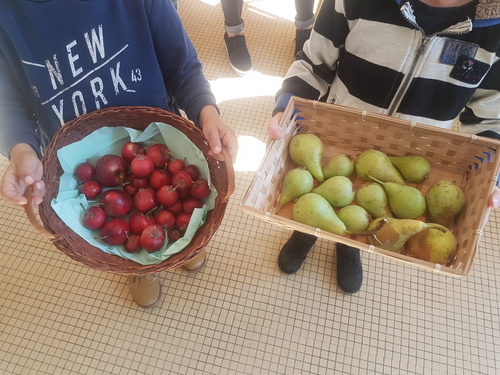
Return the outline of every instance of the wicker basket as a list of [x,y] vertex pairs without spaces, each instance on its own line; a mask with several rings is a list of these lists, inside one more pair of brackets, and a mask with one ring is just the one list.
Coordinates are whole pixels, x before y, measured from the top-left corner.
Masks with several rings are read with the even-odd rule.
[[[493,191],[500,166],[500,141],[487,138],[468,135],[453,131],[445,131],[439,128],[418,124],[360,110],[293,97],[286,108],[281,125],[284,135],[283,139],[270,142],[260,168],[242,201],[243,210],[265,220],[289,229],[297,230],[330,240],[347,244],[367,251],[381,254],[433,270],[456,276],[464,276],[469,272],[478,244],[489,215],[488,198]],[[442,178],[456,181],[466,194],[466,205],[455,221],[452,230],[457,239],[458,249],[455,257],[446,265],[434,264],[403,254],[391,252],[368,244],[367,238],[359,235],[339,236],[291,220],[291,203],[279,211],[278,204],[284,176],[288,171],[296,166],[288,155],[288,144],[299,127],[302,132],[314,133],[321,138],[325,146],[323,163],[336,154],[343,153],[355,156],[367,149],[376,149],[393,156],[420,155],[426,158],[431,165],[431,176],[422,184],[408,184],[419,189],[425,194],[431,185]],[[491,162],[480,162],[486,152],[491,154]],[[359,177],[353,176],[355,189],[363,182]]]
[[[26,212],[29,220],[39,231],[51,238],[55,246],[70,257],[92,268],[120,274],[133,275],[145,275],[179,267],[193,258],[205,247],[219,226],[223,218],[230,196],[234,191],[234,173],[230,157],[224,148],[223,153],[225,161],[219,161],[208,154],[209,146],[201,130],[182,117],[161,109],[147,107],[132,106],[128,107],[113,107],[95,111],[77,118],[69,122],[58,131],[48,146],[42,161],[44,169],[43,179],[45,183],[47,192],[38,210],[40,221],[30,205],[26,205]],[[168,124],[181,131],[203,152],[208,164],[212,182],[218,192],[214,209],[208,212],[205,223],[199,228],[190,244],[181,251],[158,264],[145,265],[107,253],[91,245],[69,228],[54,211],[51,206],[51,200],[57,196],[59,188],[59,179],[63,172],[57,156],[57,150],[69,144],[79,141],[97,129],[103,127],[126,127],[143,130],[152,122],[162,122]]]

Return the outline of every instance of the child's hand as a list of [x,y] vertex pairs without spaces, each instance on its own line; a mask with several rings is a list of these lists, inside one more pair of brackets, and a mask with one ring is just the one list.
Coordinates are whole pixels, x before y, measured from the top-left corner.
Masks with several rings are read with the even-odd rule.
[[490,195],[489,203],[490,207],[497,208],[499,208],[500,206],[500,189],[497,185],[494,190],[491,196]]
[[214,106],[205,106],[200,113],[200,124],[203,132],[209,143],[211,149],[210,154],[216,158],[221,159],[220,154],[224,146],[228,151],[233,163],[235,162],[238,149],[238,144],[235,132],[222,121]]
[[31,203],[35,206],[39,205],[42,201],[45,193],[45,183],[41,180],[43,173],[43,166],[36,153],[31,146],[24,144],[18,144],[11,149],[11,161],[7,167],[3,174],[0,193],[6,200],[16,205],[24,205],[28,203],[28,199],[24,195],[27,189],[31,186],[32,190],[32,198]]
[[269,121],[268,123],[267,130],[269,137],[273,139],[280,139],[283,137],[283,133],[280,127],[279,126],[280,121],[283,116],[283,112],[277,112]]

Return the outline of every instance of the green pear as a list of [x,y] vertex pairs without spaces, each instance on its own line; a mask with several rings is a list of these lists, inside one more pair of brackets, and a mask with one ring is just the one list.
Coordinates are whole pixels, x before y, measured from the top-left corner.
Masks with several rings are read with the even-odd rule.
[[356,192],[353,185],[352,181],[348,178],[343,176],[334,176],[324,181],[323,183],[313,190],[313,193],[319,194],[324,198],[334,207],[342,207],[348,205],[352,203],[355,197]]
[[309,133],[304,133],[295,135],[290,142],[289,147],[289,154],[292,160],[297,164],[308,169],[315,179],[320,182],[324,182],[324,177],[321,164],[324,149],[324,145],[320,138],[313,134]]
[[377,218],[370,223],[367,231],[373,231],[372,235],[368,237],[368,242],[373,245],[390,251],[397,251],[401,250],[409,239],[411,237],[427,228],[436,227],[436,224],[428,223],[419,220],[390,218]]
[[375,218],[375,219],[371,221],[367,229],[368,232],[372,232],[373,234],[382,228],[383,225],[394,218],[378,217],[380,218]]
[[344,224],[349,232],[354,234],[358,234],[365,231],[368,227],[370,223],[372,218],[370,214],[362,207],[358,205],[348,205],[341,208],[337,213],[337,215]]
[[358,156],[355,165],[355,169],[358,176],[365,181],[371,181],[373,177],[384,182],[391,182],[403,185],[405,184],[405,182],[399,171],[393,166],[388,156],[380,151],[371,149],[363,152]]
[[375,218],[384,217],[394,217],[390,209],[387,194],[384,189],[379,183],[373,182],[365,182],[357,189],[356,194],[356,198],[357,203],[367,211],[371,215]]
[[456,238],[450,230],[443,226],[432,228],[427,228],[409,238],[406,244],[410,254],[413,256],[422,260],[440,264],[446,264],[450,258],[456,251],[457,245]]
[[423,194],[417,189],[411,186],[403,185],[391,182],[383,182],[375,179],[375,181],[381,184],[386,192],[388,197],[390,209],[395,216],[401,219],[415,219],[424,215],[426,210],[426,200]]
[[344,154],[337,154],[330,159],[325,167],[323,167],[323,172],[325,179],[336,176],[343,176],[348,177],[352,175],[354,171],[354,161],[351,156]]
[[340,220],[331,206],[326,199],[319,195],[314,193],[306,193],[300,197],[294,205],[292,211],[292,219],[295,221],[338,235],[343,236],[349,233],[346,228],[345,224]]
[[394,167],[398,170],[405,180],[412,183],[421,183],[426,180],[429,176],[431,169],[429,162],[424,157],[417,155],[410,155],[406,156],[389,156],[389,158]]
[[294,168],[287,173],[284,178],[282,192],[279,203],[280,210],[284,205],[293,201],[299,197],[304,194],[312,191],[314,183],[313,177],[309,171],[303,168]]
[[443,179],[438,181],[431,186],[426,194],[427,214],[428,221],[442,225],[446,227],[450,227],[456,217],[462,210],[465,204],[465,195],[461,188],[453,181]]

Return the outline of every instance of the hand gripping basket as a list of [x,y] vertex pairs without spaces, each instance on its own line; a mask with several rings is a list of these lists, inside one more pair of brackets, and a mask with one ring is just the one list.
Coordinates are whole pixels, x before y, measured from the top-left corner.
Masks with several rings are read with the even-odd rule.
[[[26,211],[29,221],[41,232],[50,237],[56,247],[71,258],[92,268],[124,275],[142,275],[156,273],[181,266],[197,255],[208,243],[222,221],[230,196],[234,191],[234,173],[231,160],[227,150],[223,149],[224,161],[219,161],[208,154],[209,146],[201,130],[184,118],[164,110],[156,108],[135,106],[112,107],[88,113],[69,122],[59,130],[51,141],[42,159],[44,171],[43,178],[47,191],[43,201],[38,207],[39,221],[30,204],[26,205]],[[145,265],[107,253],[91,245],[69,228],[52,209],[51,202],[58,194],[60,177],[63,171],[57,157],[57,150],[69,144],[79,141],[97,129],[103,127],[126,127],[143,130],[152,122],[162,122],[168,124],[181,131],[203,152],[209,167],[211,179],[218,192],[214,208],[207,213],[206,221],[197,231],[192,241],[180,252],[157,264]]]
[[[495,185],[500,165],[500,141],[492,139],[450,131],[351,108],[292,97],[280,123],[284,136],[281,140],[274,140],[269,143],[264,159],[242,202],[242,210],[279,226],[307,233],[403,261],[452,276],[466,276],[469,271],[490,212],[487,201]],[[452,230],[457,239],[458,247],[455,257],[446,265],[436,264],[418,259],[402,253],[393,252],[369,245],[366,238],[360,235],[339,236],[293,221],[290,204],[279,210],[279,201],[284,177],[289,170],[296,167],[288,153],[289,142],[299,130],[305,133],[314,133],[324,142],[323,165],[335,154],[344,153],[355,156],[367,149],[376,149],[393,156],[418,155],[425,157],[431,165],[431,174],[426,182],[414,186],[425,194],[431,185],[441,179],[453,180],[462,188],[466,196],[466,205],[455,221]],[[363,182],[359,177],[353,176],[356,190]]]

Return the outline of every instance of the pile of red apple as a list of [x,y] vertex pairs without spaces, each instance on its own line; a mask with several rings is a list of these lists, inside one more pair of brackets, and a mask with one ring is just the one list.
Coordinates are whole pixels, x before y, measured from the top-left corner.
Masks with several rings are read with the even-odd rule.
[[174,158],[166,144],[158,143],[145,147],[142,143],[129,141],[121,147],[121,155],[107,154],[99,158],[95,165],[86,160],[75,168],[74,175],[80,184],[79,188],[89,201],[95,200],[98,204],[92,205],[83,213],[82,225],[91,230],[100,230],[97,238],[109,245],[122,245],[127,252],[134,253],[142,249],[150,253],[160,250],[167,239],[171,242],[183,237],[195,208],[201,208],[210,193],[210,189],[207,180],[200,178],[198,167],[192,164],[186,165],[183,159]]

